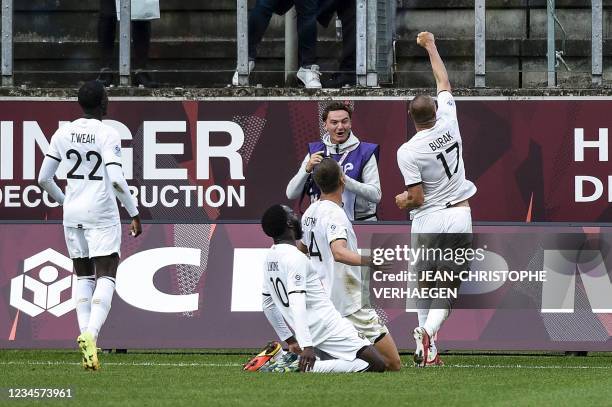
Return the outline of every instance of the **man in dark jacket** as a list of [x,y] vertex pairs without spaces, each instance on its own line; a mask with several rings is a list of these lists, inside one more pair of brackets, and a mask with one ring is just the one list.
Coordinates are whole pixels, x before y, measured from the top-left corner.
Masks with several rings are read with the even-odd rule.
[[348,85],[352,86],[356,84],[356,0],[318,0],[319,4],[318,21],[321,25],[327,27],[332,19],[335,12],[342,23],[342,52],[339,64],[338,72],[334,73],[326,84],[326,87],[334,88]]
[[[317,35],[317,24],[318,0],[257,0],[255,6],[250,12],[248,18],[248,35],[249,73],[253,70],[258,46],[265,32],[269,25],[272,14],[283,15],[295,5],[297,16],[298,42],[298,62],[300,67],[297,74],[298,79],[303,83],[306,88],[321,88],[319,67],[316,63],[317,55],[316,49]],[[238,86],[238,74],[236,70],[232,80],[234,86]]]

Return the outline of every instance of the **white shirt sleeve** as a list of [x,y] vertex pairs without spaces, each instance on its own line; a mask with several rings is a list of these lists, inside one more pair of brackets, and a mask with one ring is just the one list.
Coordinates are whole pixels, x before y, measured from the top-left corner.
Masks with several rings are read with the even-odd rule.
[[286,190],[286,195],[288,199],[297,199],[301,196],[305,184],[307,179],[310,174],[306,172],[306,166],[310,158],[310,154],[307,154],[300,166],[298,171],[288,184]]
[[300,293],[295,292],[289,295],[289,299],[291,311],[293,316],[295,333],[296,339],[301,348],[313,346],[311,333],[310,333],[307,321],[306,298],[306,294],[302,292]]
[[436,114],[436,118],[440,119],[452,120],[457,121],[456,106],[452,95],[449,91],[445,90],[439,93],[437,97],[437,103],[438,105]]
[[280,311],[276,306],[272,298],[269,283],[269,277],[268,277],[264,265],[263,272],[264,277],[262,281],[262,309],[268,321],[275,331],[280,340],[284,341],[293,335],[292,331],[288,327]]
[[381,191],[380,180],[376,156],[372,155],[362,170],[362,182],[357,181],[345,175],[345,187],[359,197],[373,203],[377,204],[380,202],[382,195]]
[[130,194],[128,185],[126,181],[122,170],[121,149],[121,140],[118,132],[108,126],[107,130],[108,132],[105,142],[102,147],[102,156],[114,193],[126,209],[131,218],[139,214],[135,198]]
[[61,160],[56,159],[54,156],[49,155],[44,158],[39,174],[38,181],[39,185],[57,202],[61,205],[64,201],[65,195],[54,180],[54,177]]
[[122,168],[114,163],[106,164],[106,170],[115,194],[126,209],[130,217],[134,217],[139,214],[137,207],[136,201],[129,191],[129,187],[124,177]]
[[326,232],[327,242],[328,245],[332,243],[333,241],[342,239],[348,241],[348,232],[347,227],[343,225],[341,221],[334,216],[332,216],[328,223]]
[[413,186],[421,183],[422,181],[421,174],[418,165],[417,161],[413,154],[407,147],[403,146],[398,150],[397,155],[397,160],[399,168],[403,176],[405,185],[407,187]]
[[46,157],[47,156],[54,159],[59,162],[61,162],[62,158],[62,156],[60,152],[57,144],[58,144],[60,128],[56,132],[52,137],[50,143],[49,148],[46,153]]
[[292,331],[288,327],[282,315],[276,306],[270,294],[263,294],[262,297],[262,307],[264,314],[275,331],[277,335],[281,341],[285,341],[293,335]]
[[287,277],[287,293],[291,294],[294,292],[306,292],[306,280],[308,269],[310,265],[308,258],[304,255],[300,253],[299,256],[296,256],[296,260],[291,266],[288,272]]
[[306,301],[306,280],[308,269],[310,266],[308,258],[304,255],[296,258],[296,260],[291,266],[287,275],[287,291],[289,299],[290,309],[293,317],[295,334],[298,343],[302,348],[312,346],[312,339],[308,324]]
[[118,132],[111,128],[107,128],[108,131],[106,139],[102,147],[102,157],[105,165],[107,166],[111,164],[118,164],[120,167],[122,163],[121,157],[122,153],[121,148],[121,140]]

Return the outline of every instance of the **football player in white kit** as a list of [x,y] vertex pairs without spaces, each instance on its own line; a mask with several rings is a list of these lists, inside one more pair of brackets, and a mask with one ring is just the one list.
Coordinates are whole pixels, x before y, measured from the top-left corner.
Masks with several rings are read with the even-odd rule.
[[[121,142],[118,132],[101,122],[106,114],[108,99],[102,82],[92,81],[84,84],[78,91],[78,101],[84,113],[83,117],[60,127],[53,136],[38,177],[39,184],[59,203],[63,205],[63,221],[66,244],[77,275],[76,302],[77,317],[81,334],[76,339],[83,356],[83,365],[86,369],[95,370],[99,369],[96,343],[99,332],[106,319],[111,307],[111,302],[115,287],[115,278],[120,256],[121,226],[116,197],[120,200],[131,218],[130,233],[135,237],[141,234],[142,230],[136,203],[130,194],[121,166]],[[53,177],[61,164],[66,171],[67,186],[65,195],[55,182]]]
[[[456,109],[447,72],[443,62],[437,50],[433,34],[422,31],[417,38],[417,44],[427,50],[437,86],[437,106],[433,98],[427,95],[416,96],[410,103],[409,112],[415,124],[417,133],[399,148],[397,154],[398,165],[404,178],[406,191],[396,196],[396,203],[400,209],[408,209],[412,220],[411,239],[413,247],[433,247],[457,249],[466,248],[471,245],[472,221],[468,199],[476,193],[476,186],[466,178],[462,154],[462,141],[457,120]],[[448,318],[452,304],[449,300],[432,301],[422,300],[417,302],[419,326],[413,332],[416,344],[414,359],[416,366],[441,365],[433,339],[443,323]],[[458,280],[438,284],[458,288]],[[416,267],[420,271],[431,265],[421,264]],[[442,264],[447,268],[454,265]],[[427,284],[420,282],[422,287]]]
[[[291,209],[285,206],[274,205],[264,213],[261,224],[264,232],[274,240],[274,245],[269,249],[264,265],[264,272],[262,292],[262,304],[264,313],[280,339],[289,345],[289,352],[280,359],[262,367],[259,371],[278,372],[296,371],[331,372],[358,372],[362,371],[381,372],[385,369],[384,361],[376,349],[364,338],[360,336],[354,326],[337,311],[323,288],[318,275],[310,266],[307,256],[296,247],[296,240],[300,240],[302,233],[300,222]],[[315,356],[315,348],[330,358],[325,360],[317,360]],[[293,334],[286,323],[294,330]]]
[[372,263],[369,256],[361,256],[358,252],[357,239],[351,223],[342,207],[343,203],[344,177],[341,168],[335,160],[326,158],[314,167],[313,177],[321,192],[320,200],[312,203],[301,218],[304,235],[299,249],[309,254],[311,266],[319,276],[334,305],[341,315],[351,321],[357,330],[369,340],[383,356],[388,371],[396,371],[400,369],[401,363],[398,351],[394,341],[387,328],[370,304],[367,293],[363,293],[362,266],[370,267]]

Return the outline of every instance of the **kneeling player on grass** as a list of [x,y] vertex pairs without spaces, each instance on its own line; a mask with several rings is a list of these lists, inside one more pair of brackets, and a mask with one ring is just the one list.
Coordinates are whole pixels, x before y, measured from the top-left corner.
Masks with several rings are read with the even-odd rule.
[[327,158],[321,161],[313,170],[313,178],[321,192],[320,200],[311,204],[302,217],[302,226],[304,234],[299,245],[301,251],[309,254],[311,267],[316,271],[322,282],[324,288],[337,310],[353,324],[355,328],[373,344],[383,357],[388,371],[398,371],[401,367],[401,360],[395,343],[388,329],[363,293],[365,291],[362,275],[362,267],[371,267],[372,261],[369,256],[361,256],[358,252],[357,238],[350,220],[343,209],[343,193],[345,185],[345,179],[341,168],[335,160]]
[[[354,326],[337,311],[323,288],[316,272],[310,268],[308,257],[296,248],[296,240],[301,238],[302,233],[300,221],[289,207],[274,205],[265,212],[262,219],[262,228],[266,234],[274,239],[274,244],[269,250],[264,266],[264,274],[262,296],[264,312],[280,339],[287,342],[290,351],[277,361],[263,366],[260,371],[284,372],[288,371],[339,372],[357,372],[366,371],[381,372],[385,370],[385,364],[380,354],[368,341],[360,336]],[[314,348],[332,358],[325,360],[316,360]],[[293,328],[295,336],[289,329],[285,321]]]
[[[106,112],[108,99],[103,85],[95,80],[84,84],[78,92],[78,101],[84,113],[84,117],[64,125],[53,135],[48,152],[42,164],[38,179],[39,183],[46,192],[64,207],[63,221],[66,244],[77,275],[76,300],[77,317],[81,334],[76,340],[83,355],[83,367],[92,370],[99,369],[96,343],[99,332],[109,313],[115,286],[115,278],[120,256],[121,226],[116,197],[122,202],[132,219],[130,230],[133,236],[138,236],[142,231],[136,203],[130,194],[121,167],[121,145],[119,134],[101,121]],[[66,196],[53,179],[61,162],[68,164]]]

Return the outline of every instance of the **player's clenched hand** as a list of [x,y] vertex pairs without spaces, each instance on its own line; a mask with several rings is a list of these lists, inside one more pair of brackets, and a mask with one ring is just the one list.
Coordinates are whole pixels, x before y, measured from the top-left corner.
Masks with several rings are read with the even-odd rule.
[[306,372],[312,370],[316,360],[313,347],[309,346],[304,348],[300,356],[299,363],[299,367],[301,372]]
[[407,209],[408,207],[408,193],[409,192],[405,191],[403,193],[399,194],[395,197],[396,204],[399,209]]
[[139,236],[142,232],[142,228],[139,216],[138,215],[134,217],[133,216],[132,221],[130,227],[130,234],[134,237],[135,237]]
[[428,46],[435,45],[435,41],[434,36],[432,33],[428,32],[422,32],[418,34],[417,39],[417,44],[423,48],[427,48]]
[[381,261],[383,262],[377,261],[375,263],[375,258],[370,256],[362,256],[362,265],[368,267],[373,270],[387,271],[391,269],[393,265],[391,262],[387,261]]
[[308,173],[312,172],[313,168],[322,161],[323,157],[323,151],[320,151],[313,153],[310,158],[306,165],[306,172],[309,172]]

